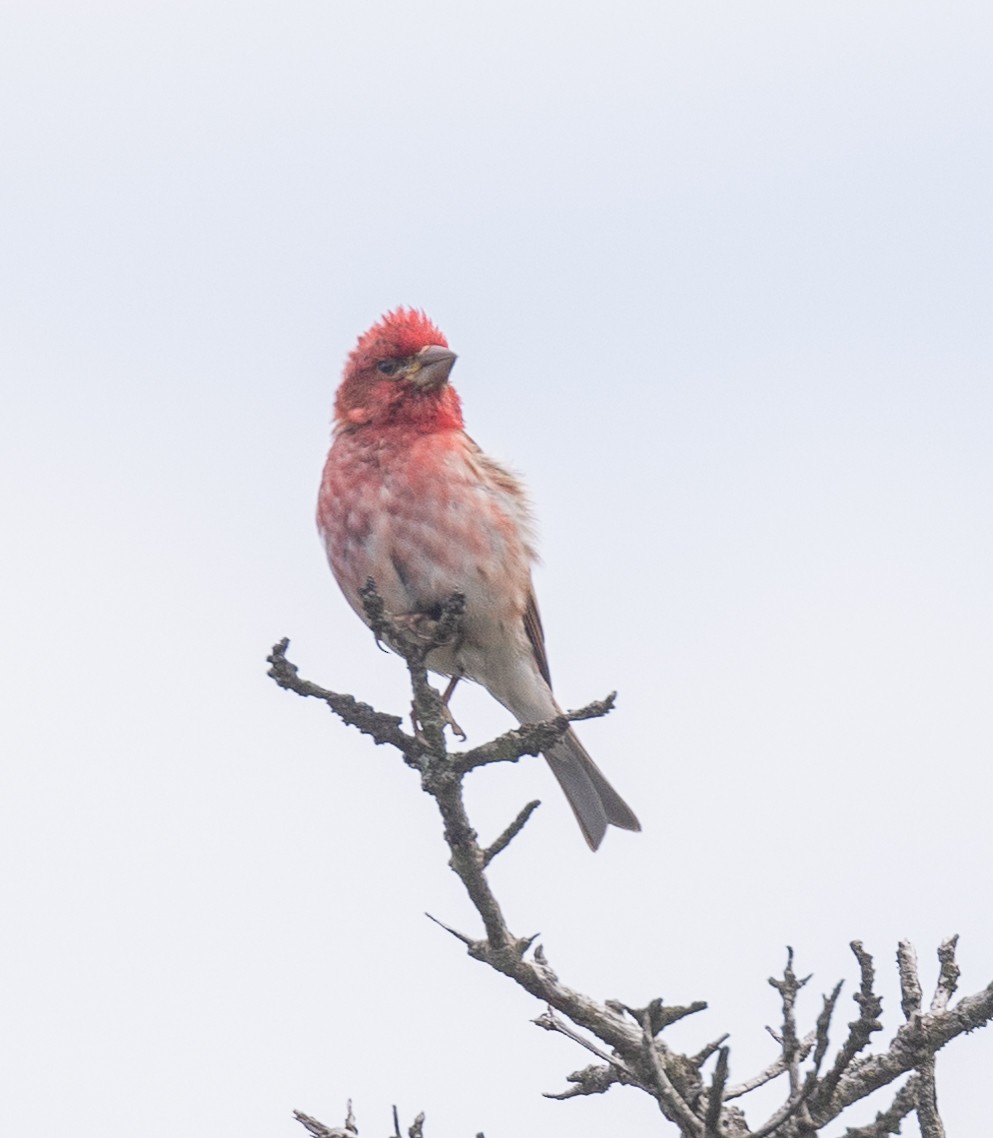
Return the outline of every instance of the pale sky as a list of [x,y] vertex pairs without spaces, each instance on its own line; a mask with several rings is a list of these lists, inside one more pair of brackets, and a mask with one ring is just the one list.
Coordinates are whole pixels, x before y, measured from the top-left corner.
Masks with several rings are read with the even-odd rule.
[[[544,1009],[472,960],[423,913],[472,933],[478,926],[446,863],[433,807],[402,763],[266,679],[265,653],[284,634],[305,676],[401,714],[409,703],[401,662],[380,652],[335,588],[314,530],[313,511],[340,365],[360,332],[397,303],[424,307],[460,355],[453,376],[476,441],[527,477],[539,519],[544,563],[536,578],[559,700],[568,707],[619,690],[617,712],[580,730],[590,751],[643,819],[643,835],[613,832],[592,856],[541,760],[476,773],[469,793],[477,827],[491,837],[533,796],[545,803],[491,874],[513,930],[540,936],[562,980],[599,998],[711,1003],[670,1037],[691,1052],[730,1030],[735,1082],[770,1062],[779,1007],[768,983],[791,944],[811,981],[799,1011],[806,1030],[836,979],[846,978],[833,1040],[855,1014],[853,938],[875,953],[889,1036],[901,1021],[893,957],[899,937],[913,940],[932,986],[937,942],[958,931],[963,993],[993,980],[991,765],[993,758],[993,9],[987,3],[666,3],[92,2],[8,0],[0,14],[0,230],[3,522],[0,951],[0,1132],[6,1135],[293,1138],[293,1107],[340,1125],[350,1096],[363,1134],[387,1134],[390,1106],[427,1113],[427,1138],[569,1138],[672,1133],[647,1098],[627,1089],[562,1105],[542,1099],[589,1057],[528,1023]],[[993,1031],[958,1040],[938,1059],[939,1093],[948,1133],[966,1138],[988,1129]],[[477,743],[509,725],[485,692],[460,690],[455,713]],[[877,1101],[845,1120],[869,1122]]]

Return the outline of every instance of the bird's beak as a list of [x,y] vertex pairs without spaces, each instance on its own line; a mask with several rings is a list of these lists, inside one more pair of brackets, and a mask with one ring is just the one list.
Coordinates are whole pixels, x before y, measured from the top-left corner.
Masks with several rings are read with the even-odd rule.
[[445,384],[456,359],[456,354],[445,347],[438,345],[429,345],[418,352],[414,358],[414,365],[410,373],[410,377],[415,386],[420,389],[431,390],[439,388]]

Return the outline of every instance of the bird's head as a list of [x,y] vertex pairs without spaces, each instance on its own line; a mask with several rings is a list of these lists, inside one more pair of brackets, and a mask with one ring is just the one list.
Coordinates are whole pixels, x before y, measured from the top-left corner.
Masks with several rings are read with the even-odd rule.
[[347,360],[335,403],[335,418],[344,427],[376,422],[417,425],[422,429],[458,428],[462,426],[459,398],[447,381],[456,358],[444,336],[422,311],[402,307],[388,313],[360,337]]

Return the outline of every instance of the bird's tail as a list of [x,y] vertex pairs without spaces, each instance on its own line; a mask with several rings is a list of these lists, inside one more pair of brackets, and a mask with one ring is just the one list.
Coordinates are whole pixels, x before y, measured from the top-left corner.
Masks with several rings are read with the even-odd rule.
[[555,746],[544,754],[572,809],[588,844],[593,851],[598,848],[609,824],[631,831],[640,831],[641,827],[637,817],[612,786],[596,765],[571,728]]

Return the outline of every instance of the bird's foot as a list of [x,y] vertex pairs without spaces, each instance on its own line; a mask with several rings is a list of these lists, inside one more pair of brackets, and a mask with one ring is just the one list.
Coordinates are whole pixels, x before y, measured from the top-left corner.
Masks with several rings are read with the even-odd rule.
[[[445,726],[450,727],[459,740],[464,742],[468,736],[454,718],[450,710],[447,706],[443,706],[442,711],[445,722]],[[412,703],[411,710],[411,721],[415,736],[420,740],[424,741],[424,737],[421,728],[421,724],[417,714],[416,705]]]
[[444,708],[447,723],[453,733],[461,742],[465,742],[467,738],[465,731],[461,727],[455,719],[447,705]]
[[391,620],[398,628],[426,642],[435,642],[439,646],[454,643],[456,638],[455,634],[438,639],[439,620],[430,614],[421,612],[412,612],[392,615]]
[[450,709],[450,700],[455,689],[461,677],[457,676],[452,676],[445,690],[442,694],[442,701],[449,726],[451,727],[454,734],[463,742],[467,740],[467,735],[454,718]]
[[[449,702],[454,691],[461,677],[455,676],[450,679],[442,695],[442,711],[447,725],[462,742],[466,741],[467,735],[455,719],[450,709]],[[417,715],[416,704],[412,704],[411,713],[411,719],[415,736],[421,737],[420,723]]]

